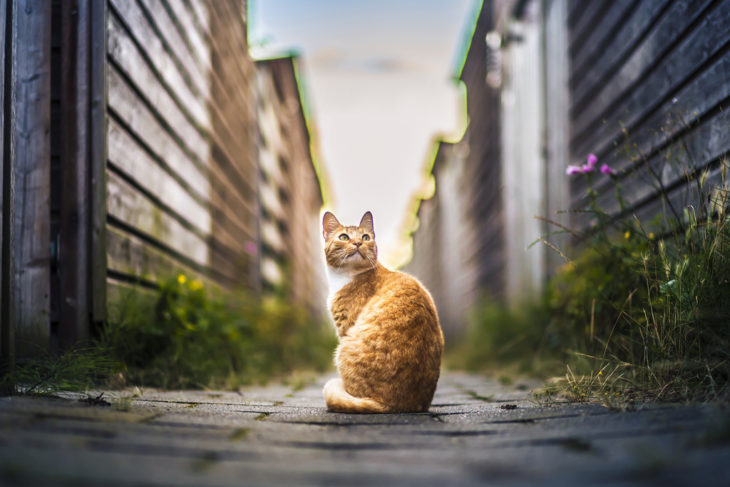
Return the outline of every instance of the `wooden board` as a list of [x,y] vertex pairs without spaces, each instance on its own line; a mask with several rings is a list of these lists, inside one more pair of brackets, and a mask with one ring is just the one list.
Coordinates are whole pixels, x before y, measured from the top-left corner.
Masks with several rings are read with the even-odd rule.
[[114,120],[110,120],[108,131],[108,157],[111,165],[124,173],[151,194],[160,196],[167,205],[183,216],[190,226],[195,226],[202,234],[209,235],[211,228],[211,217],[207,201],[190,192],[170,171],[169,166],[164,168],[155,160],[132,138],[127,131]]
[[15,170],[14,215],[14,271],[10,278],[14,292],[12,305],[14,314],[16,350],[20,356],[46,352],[50,335],[49,313],[50,306],[50,141],[48,132],[50,121],[50,58],[51,2],[28,4],[13,0],[12,67],[13,98],[8,102],[13,104],[11,127],[12,135],[10,157]]
[[200,126],[209,131],[210,121],[208,111],[206,107],[210,93],[206,92],[200,92],[192,82],[183,66],[176,60],[171,57],[166,46],[158,36],[145,15],[136,2],[126,1],[110,0],[110,17],[113,16],[123,24],[131,39],[139,45],[144,55],[156,69],[179,100],[184,101],[185,106]]
[[203,279],[204,275],[200,268],[193,267],[173,258],[168,254],[158,249],[132,234],[112,225],[107,225],[107,240],[108,266],[111,271],[118,275],[123,273],[131,281],[138,278],[151,282],[159,282],[183,273],[191,280],[196,279]]
[[[727,129],[729,123],[724,115],[721,119],[715,119],[717,112],[721,113],[725,107],[730,106],[728,99],[730,95],[727,85],[730,78],[730,56],[724,56],[682,88],[673,99],[666,102],[659,107],[636,128],[630,132],[627,141],[619,144],[610,152],[601,158],[601,163],[605,163],[618,171],[629,171],[641,161],[632,159],[642,153],[645,158],[651,158],[664,149],[669,142],[693,129],[696,125],[705,123],[708,118],[712,118],[718,130]],[[575,186],[579,199],[581,194],[586,192],[585,180],[579,178]],[[610,180],[600,177],[594,187],[600,194],[604,185],[610,185]],[[575,204],[582,205],[580,198]],[[711,146],[703,149],[714,150]]]
[[194,161],[179,145],[172,135],[162,126],[149,107],[142,103],[133,88],[113,66],[109,66],[108,75],[109,97],[109,108],[112,114],[117,116],[119,120],[125,124],[128,131],[147,146],[147,150],[161,159],[163,158],[186,185],[200,197],[207,200],[210,196],[210,185],[206,168],[202,167],[198,161]]
[[5,91],[6,85],[11,79],[11,73],[6,70],[6,56],[8,48],[7,39],[11,37],[12,24],[8,24],[8,19],[12,19],[13,0],[0,0],[0,68],[0,108],[0,147],[2,151],[2,162],[0,166],[0,360],[9,368],[14,367],[15,353],[15,341],[14,334],[15,328],[11,280],[13,275],[13,255],[14,241],[12,220],[14,200],[12,196],[12,191],[14,184],[14,174],[12,162],[10,155],[10,139],[5,137],[6,132],[10,133],[11,122],[10,111],[10,100],[5,100]]
[[[231,248],[223,239],[223,235],[205,234],[190,226],[188,222],[170,208],[161,207],[150,195],[144,194],[116,171],[110,170],[108,174],[108,211],[116,226],[120,226],[129,232],[144,240],[183,263],[210,275],[214,275],[230,281],[234,280],[238,272],[237,262],[243,252]],[[214,258],[227,263],[224,267],[217,267],[211,264]]]
[[54,30],[56,30],[52,63],[59,68],[52,71],[52,95],[58,99],[52,106],[52,124],[50,128],[53,156],[58,157],[57,180],[52,181],[52,190],[58,193],[58,231],[52,235],[58,254],[55,258],[56,280],[52,281],[51,304],[57,315],[51,319],[56,323],[52,338],[52,348],[69,349],[88,339],[89,335],[89,232],[90,210],[89,206],[88,129],[89,103],[88,82],[90,61],[88,48],[89,30],[88,3],[57,2],[54,6]]
[[[729,23],[730,11],[719,7],[702,17],[703,9],[690,9],[692,2],[677,2],[686,7],[683,11],[671,11],[663,18],[670,19],[658,25],[637,51],[623,65],[620,71],[592,97],[592,102],[579,114],[573,114],[573,135],[571,144],[575,153],[581,154],[587,150],[596,150],[605,129],[615,134],[621,132],[620,123],[630,128],[633,121],[637,120],[678,86],[727,42],[730,35]],[[697,18],[702,19],[702,23],[691,30],[691,21]],[[681,38],[681,44],[670,49],[672,43]]]
[[108,24],[108,52],[111,60],[119,70],[125,74],[140,91],[138,96],[143,97],[146,103],[154,108],[156,112],[164,114],[164,122],[168,125],[168,129],[176,134],[176,137],[184,141],[187,148],[192,152],[202,161],[207,161],[209,157],[209,149],[206,139],[207,133],[201,128],[194,126],[195,121],[190,114],[186,113],[184,102],[173,98],[145,60],[135,44],[123,29],[118,19],[114,16],[110,16]]
[[[133,2],[109,0],[109,35],[108,52],[109,74],[109,225],[129,234],[157,252],[229,285],[247,280],[251,274],[251,257],[245,252],[248,242],[257,242],[257,186],[258,172],[256,160],[253,66],[247,52],[245,25],[241,17],[231,17],[236,2],[205,3],[173,0],[141,0]],[[115,267],[109,271],[121,279],[131,279],[131,274],[120,274],[118,254]],[[217,30],[212,24],[213,18],[226,28]],[[138,267],[130,266],[123,272],[134,273]],[[120,201],[112,192],[123,195]]]
[[[183,0],[163,0],[162,2],[168,12],[174,12],[175,23],[181,37],[187,45],[190,51],[195,52],[205,72],[212,71],[211,53],[209,47],[210,40],[208,35],[209,23],[207,8],[203,8],[195,12],[191,9],[194,7]],[[202,3],[197,0],[191,3]]]
[[209,250],[204,236],[200,235],[180,221],[167,213],[138,191],[114,172],[109,172],[107,185],[108,199],[108,214],[123,222],[130,227],[138,230],[140,234],[152,239],[182,255],[201,266],[207,266],[209,259]]
[[89,196],[91,244],[90,258],[91,318],[95,325],[99,326],[106,321],[106,279],[107,271],[105,229],[107,217],[106,169],[107,153],[107,104],[106,35],[107,1],[87,0],[89,11],[89,48],[90,52],[89,73],[89,164],[91,192]]
[[[607,52],[606,46],[610,44],[624,27],[636,8],[640,5],[640,0],[615,0],[608,2],[607,9],[596,24],[591,25],[587,35],[581,43],[581,48],[574,53],[572,59],[573,64],[572,70],[577,73],[582,73],[587,64],[589,69],[598,69],[598,66],[594,66],[597,57]],[[658,5],[651,6],[656,10]],[[622,41],[626,43],[625,37]]]
[[578,20],[571,24],[571,33],[569,41],[569,52],[571,56],[578,56],[582,50],[589,48],[590,44],[588,40],[595,31],[595,27],[598,23],[602,23],[605,13],[615,0],[593,0],[584,5],[584,11]]
[[192,53],[186,49],[186,45],[179,33],[175,28],[173,23],[167,12],[159,0],[140,0],[139,4],[148,19],[156,32],[159,38],[164,40],[164,43],[174,57],[180,61],[178,68],[184,71],[189,79],[199,93],[210,93],[211,89],[210,81],[205,67],[200,62],[198,53]]
[[[571,109],[572,113],[577,113],[591,101],[592,94],[599,89],[599,83],[606,82],[618,71],[623,63],[639,45],[657,19],[662,16],[663,12],[671,2],[667,0],[659,0],[652,2],[639,2],[635,9],[630,11],[630,17],[625,20],[613,37],[606,42],[594,57],[587,58],[585,62],[581,63],[574,61],[571,67],[570,82],[572,93]],[[603,25],[598,24],[597,29],[602,29]]]

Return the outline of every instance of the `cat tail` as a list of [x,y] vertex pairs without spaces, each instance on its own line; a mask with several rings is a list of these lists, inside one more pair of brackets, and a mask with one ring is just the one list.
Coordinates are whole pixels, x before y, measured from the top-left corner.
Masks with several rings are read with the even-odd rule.
[[329,411],[347,413],[384,413],[389,412],[389,408],[383,404],[372,399],[354,397],[345,391],[343,383],[341,379],[331,379],[325,386],[323,391],[327,408]]

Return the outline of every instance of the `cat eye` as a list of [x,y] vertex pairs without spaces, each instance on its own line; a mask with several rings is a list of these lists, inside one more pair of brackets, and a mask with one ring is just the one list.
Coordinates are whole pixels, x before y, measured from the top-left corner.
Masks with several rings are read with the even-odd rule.
[[347,241],[349,240],[349,236],[348,235],[343,233],[344,234],[339,235],[339,240],[343,241]]
[[365,233],[362,237],[363,242],[364,241],[368,241],[370,240],[370,236],[366,234]]

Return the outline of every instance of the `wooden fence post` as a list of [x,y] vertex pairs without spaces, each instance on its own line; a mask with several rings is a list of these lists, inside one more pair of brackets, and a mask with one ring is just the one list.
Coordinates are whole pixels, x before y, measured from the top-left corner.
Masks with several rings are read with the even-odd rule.
[[9,99],[4,102],[10,105],[9,134],[9,160],[5,161],[14,172],[11,191],[13,198],[11,248],[11,274],[6,276],[10,290],[10,312],[14,315],[16,352],[26,356],[47,350],[50,336],[49,321],[50,301],[50,108],[51,2],[31,2],[16,0],[8,0],[11,5],[12,24],[11,43],[11,71],[5,80],[12,83]]

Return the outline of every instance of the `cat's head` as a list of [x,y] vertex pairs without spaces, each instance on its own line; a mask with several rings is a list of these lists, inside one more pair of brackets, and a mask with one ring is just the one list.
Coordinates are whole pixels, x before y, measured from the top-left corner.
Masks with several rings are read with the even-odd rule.
[[358,226],[343,226],[332,213],[326,212],[323,217],[323,234],[325,241],[325,254],[328,266],[335,269],[357,273],[375,267],[377,260],[377,249],[374,231],[372,214],[369,210],[363,216]]

